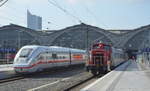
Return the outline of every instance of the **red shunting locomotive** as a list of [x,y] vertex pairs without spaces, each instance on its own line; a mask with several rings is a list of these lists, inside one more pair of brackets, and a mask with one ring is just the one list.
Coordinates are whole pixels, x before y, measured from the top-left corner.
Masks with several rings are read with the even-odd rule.
[[97,44],[93,44],[89,54],[88,62],[87,60],[86,67],[87,71],[89,71],[94,75],[95,75],[105,72],[111,71],[111,69],[115,66],[116,66],[124,61],[124,54],[123,50],[119,49],[116,49],[114,48],[110,45],[109,45],[102,43],[95,43]]

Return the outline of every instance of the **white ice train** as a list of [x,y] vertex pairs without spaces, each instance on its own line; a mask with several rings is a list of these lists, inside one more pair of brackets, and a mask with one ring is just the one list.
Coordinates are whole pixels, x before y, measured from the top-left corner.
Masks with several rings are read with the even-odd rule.
[[81,64],[85,63],[85,59],[86,53],[84,50],[75,49],[71,48],[69,48],[54,46],[47,47],[45,46],[29,45],[30,46],[26,46],[22,47],[16,55],[15,59],[14,60],[14,64],[13,64],[15,72],[20,73],[28,72],[27,73],[33,72],[40,71],[44,69],[49,68],[63,66],[68,66],[74,64]]

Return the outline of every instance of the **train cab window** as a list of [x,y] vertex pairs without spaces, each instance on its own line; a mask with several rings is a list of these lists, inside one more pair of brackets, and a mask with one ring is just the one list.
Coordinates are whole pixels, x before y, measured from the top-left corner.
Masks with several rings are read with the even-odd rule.
[[101,48],[99,46],[94,46],[93,49]]
[[96,49],[101,48],[98,44],[97,45],[93,45],[92,49]]
[[104,49],[108,51],[110,51],[110,46],[104,46]]
[[20,57],[28,57],[32,51],[34,49],[23,49],[20,54]]
[[44,60],[45,57],[44,57],[43,53],[41,53],[37,56],[37,60]]
[[38,59],[39,60],[43,60],[44,58],[41,54]]

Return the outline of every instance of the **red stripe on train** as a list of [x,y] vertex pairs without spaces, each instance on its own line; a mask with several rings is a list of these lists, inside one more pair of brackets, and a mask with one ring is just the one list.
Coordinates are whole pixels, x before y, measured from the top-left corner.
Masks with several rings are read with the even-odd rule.
[[[41,60],[42,61],[40,61],[36,63],[31,65],[32,66],[26,67],[13,67],[16,69],[28,69],[32,68],[37,65],[40,64],[55,63],[68,62],[70,62],[70,60],[57,60],[49,61],[45,62]],[[84,61],[82,60],[76,60],[77,61]],[[74,60],[74,61],[75,61],[75,60]]]

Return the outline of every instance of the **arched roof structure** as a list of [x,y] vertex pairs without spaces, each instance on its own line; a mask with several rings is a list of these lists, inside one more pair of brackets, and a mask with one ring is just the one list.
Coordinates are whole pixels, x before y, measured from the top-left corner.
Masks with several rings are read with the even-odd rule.
[[52,33],[49,35],[47,43],[50,43],[47,45],[54,45],[67,47],[71,47],[80,48],[82,49],[87,47],[87,38],[88,40],[89,45],[88,45],[89,47],[92,42],[93,41],[97,39],[104,41],[102,42],[106,42],[110,44],[116,43],[115,42],[114,38],[115,34],[114,34],[103,29],[102,29],[88,25],[84,24],[79,24],[81,25],[78,25],[66,28],[60,31],[59,31]]

